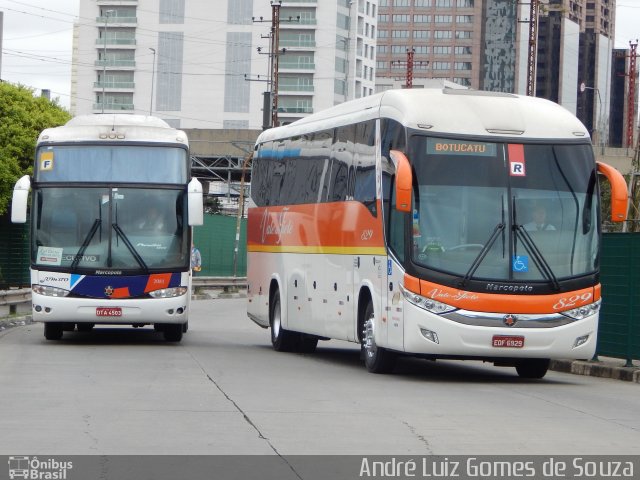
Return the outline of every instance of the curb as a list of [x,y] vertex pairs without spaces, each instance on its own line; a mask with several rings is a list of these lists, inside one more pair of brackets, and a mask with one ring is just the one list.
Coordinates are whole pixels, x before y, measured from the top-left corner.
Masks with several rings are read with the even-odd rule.
[[22,326],[33,323],[31,315],[17,315],[19,316],[7,317],[0,317],[0,333],[1,333],[13,327]]
[[606,361],[594,360],[590,361],[576,360],[552,360],[550,366],[550,370],[567,373],[605,378],[640,383],[640,367],[625,367],[616,363],[625,361],[618,358]]

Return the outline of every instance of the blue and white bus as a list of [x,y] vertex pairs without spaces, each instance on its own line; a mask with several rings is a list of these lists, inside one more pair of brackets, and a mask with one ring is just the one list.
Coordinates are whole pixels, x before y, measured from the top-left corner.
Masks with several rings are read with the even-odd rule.
[[37,141],[33,180],[24,175],[15,185],[12,207],[12,222],[26,223],[28,198],[31,190],[30,241],[33,321],[44,323],[44,336],[50,340],[60,339],[65,330],[90,330],[97,324],[153,325],[163,333],[167,341],[180,341],[187,328],[191,288],[190,258],[192,226],[203,224],[202,188],[197,179],[191,177],[187,135],[155,117],[132,115],[89,115],[76,117],[63,126],[44,130]]

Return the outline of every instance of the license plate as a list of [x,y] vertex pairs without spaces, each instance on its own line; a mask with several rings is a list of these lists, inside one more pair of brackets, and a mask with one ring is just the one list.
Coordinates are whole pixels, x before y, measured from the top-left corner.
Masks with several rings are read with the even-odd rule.
[[525,339],[524,336],[512,336],[494,335],[492,339],[492,346],[499,348],[523,348]]
[[121,317],[122,315],[122,308],[120,307],[97,307],[96,310],[96,316],[101,317]]

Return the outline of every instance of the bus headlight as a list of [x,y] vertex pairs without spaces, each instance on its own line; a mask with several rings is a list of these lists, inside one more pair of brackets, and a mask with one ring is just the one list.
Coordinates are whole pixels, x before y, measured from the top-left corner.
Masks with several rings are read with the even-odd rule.
[[601,304],[601,300],[596,301],[596,302],[576,308],[571,310],[565,311],[560,313],[576,320],[581,320],[598,312],[600,308]]
[[64,297],[68,296],[70,292],[67,290],[55,287],[33,284],[32,287],[32,291],[37,294],[45,296],[56,297]]
[[440,315],[446,313],[456,310],[457,308],[447,304],[428,298],[422,296],[408,290],[401,285],[400,284],[400,289],[405,299],[411,303],[432,313]]
[[153,298],[171,298],[181,296],[186,294],[189,288],[180,286],[182,287],[177,287],[162,289],[157,290],[149,292],[149,295]]

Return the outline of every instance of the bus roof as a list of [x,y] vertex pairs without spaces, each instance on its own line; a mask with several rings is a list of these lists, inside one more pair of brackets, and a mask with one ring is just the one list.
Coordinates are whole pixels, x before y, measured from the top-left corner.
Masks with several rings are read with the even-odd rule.
[[258,137],[257,143],[304,134],[381,117],[393,119],[408,127],[423,130],[430,133],[448,135],[462,135],[535,139],[589,139],[589,134],[584,125],[571,113],[560,105],[544,99],[505,93],[480,91],[470,89],[425,88],[421,89],[395,89],[344,103],[309,116],[288,125],[267,130]]
[[163,120],[152,116],[123,114],[95,114],[93,115],[82,115],[75,117],[62,126],[43,130],[38,139],[38,143],[66,143],[115,140],[133,142],[139,141],[165,143],[176,143],[181,145],[188,146],[188,140],[185,132],[173,128]]

